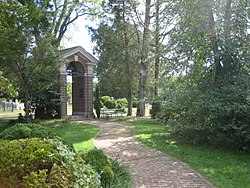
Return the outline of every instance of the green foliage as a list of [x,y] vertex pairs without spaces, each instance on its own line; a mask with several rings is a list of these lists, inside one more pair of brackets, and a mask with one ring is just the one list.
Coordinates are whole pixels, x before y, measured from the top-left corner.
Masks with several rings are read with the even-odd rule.
[[5,100],[7,99],[5,98],[10,99],[14,98],[18,96],[18,92],[17,91],[14,87],[13,81],[9,80],[6,78],[2,76],[2,72],[0,70],[0,100]]
[[155,119],[157,115],[160,111],[160,101],[154,101],[152,104],[152,109],[150,110],[151,118]]
[[110,96],[102,96],[101,99],[102,104],[105,106],[105,104],[107,101],[111,101],[112,100]]
[[190,142],[211,145],[219,147],[228,147],[243,150],[249,150],[250,142],[250,123],[249,116],[250,104],[247,99],[250,93],[249,86],[250,80],[249,69],[245,68],[250,66],[248,47],[250,45],[249,32],[247,29],[248,19],[247,11],[250,7],[246,0],[240,1],[225,1],[215,4],[211,0],[199,1],[189,1],[178,1],[172,6],[179,7],[175,27],[169,33],[169,53],[170,59],[165,62],[165,71],[161,83],[163,94],[161,97],[162,103],[162,108],[158,117],[170,127],[172,133],[180,139]]
[[37,124],[23,124],[19,123],[6,129],[2,132],[0,134],[0,139],[11,140],[29,138],[36,138],[34,137],[41,138],[54,138],[55,136],[55,135],[52,131],[52,130],[47,127]]
[[245,85],[235,79],[233,79],[234,84],[230,83],[229,77],[227,84],[220,83],[216,86],[214,86],[204,91],[200,89],[188,88],[178,86],[178,83],[175,83],[176,87],[170,86],[170,88],[173,87],[173,90],[166,93],[166,100],[163,104],[161,114],[157,117],[171,127],[171,132],[181,139],[189,142],[233,148],[244,150],[249,150],[250,140],[250,128],[249,126],[250,122],[249,118],[250,114],[250,104],[247,98],[249,95],[249,91],[245,89]]
[[91,164],[96,171],[101,175],[101,181],[102,187],[107,188],[126,188],[131,187],[132,181],[132,176],[129,170],[126,166],[122,165],[116,160],[111,159],[106,156],[103,152],[102,150],[94,149],[85,154],[82,154],[83,159],[89,164]]
[[97,84],[95,93],[94,106],[95,111],[96,109],[96,113],[98,120],[100,117],[100,112],[102,104],[101,103],[100,94],[99,87]]
[[110,159],[113,172],[114,172],[114,179],[113,183],[110,186],[110,188],[128,188],[132,187],[132,176],[131,172],[130,172],[128,167],[124,165],[121,165],[117,160],[111,159]]
[[[49,26],[49,19],[46,11],[48,8],[48,3],[37,3],[30,1],[21,3],[16,3],[12,2],[0,4],[1,11],[0,16],[1,21],[0,24],[1,31],[0,38],[1,43],[3,42],[6,46],[0,48],[0,60],[3,66],[2,67],[3,76],[10,80],[14,80],[14,88],[18,91],[19,95],[18,97],[23,100],[26,111],[26,120],[30,122],[31,104],[35,106],[39,106],[40,100],[47,91],[55,90],[55,88],[59,82],[57,78],[58,66],[56,46],[52,45],[54,38],[50,33],[47,33]],[[12,40],[14,38],[17,40]]]
[[102,96],[101,99],[102,104],[107,108],[109,109],[116,108],[116,104],[117,105],[115,100],[112,100],[110,96]]
[[101,101],[106,108],[110,109],[114,108],[118,108],[123,111],[124,111],[127,106],[128,106],[128,102],[126,98],[122,98],[115,100],[113,99],[109,96],[102,96],[101,99]]
[[191,167],[203,175],[207,179],[213,183],[215,187],[222,188],[244,188],[249,187],[250,183],[249,175],[250,171],[250,157],[249,153],[237,151],[233,152],[221,148],[217,149],[205,146],[200,146],[189,144],[184,143],[179,141],[172,137],[169,128],[166,129],[166,126],[152,119],[141,119],[133,120],[131,119],[125,122],[129,125],[134,129],[135,137],[148,146],[156,149],[186,163]]
[[111,163],[108,157],[104,154],[102,150],[95,149],[93,150],[92,150],[82,156],[83,158],[86,162],[87,163],[93,166],[93,167],[101,176],[101,183],[102,187],[106,188],[110,186],[112,183],[114,179],[114,173],[112,169]]
[[[130,101],[132,101],[133,95],[137,90],[139,71],[140,48],[141,34],[140,29],[131,22],[131,14],[137,3],[129,1],[126,2],[114,0],[103,1],[102,6],[102,13],[100,16],[100,21],[97,28],[90,28],[92,35],[92,40],[96,42],[95,53],[100,57],[96,71],[101,89],[101,95],[108,95],[117,98],[121,98],[126,97]],[[132,111],[131,104],[128,111]]]
[[114,180],[114,173],[111,167],[111,166],[106,165],[104,166],[103,166],[101,174],[101,179],[102,185],[104,188],[109,187],[110,187],[110,186]]
[[128,102],[126,98],[121,98],[116,100],[117,106],[116,107],[120,109],[124,109],[128,106]]
[[70,150],[58,140],[43,140],[36,138],[31,139],[24,139],[9,141],[0,140],[0,174],[1,172],[0,181],[0,187],[15,187],[21,185],[24,187],[88,187],[95,188],[100,187],[100,184],[98,176],[92,168],[88,165],[86,165],[82,159]]
[[137,98],[136,100],[135,98],[132,103],[132,107],[135,108],[137,108],[138,102]]
[[104,105],[106,107],[109,109],[117,108],[116,107],[117,104],[115,100],[109,100],[105,102]]

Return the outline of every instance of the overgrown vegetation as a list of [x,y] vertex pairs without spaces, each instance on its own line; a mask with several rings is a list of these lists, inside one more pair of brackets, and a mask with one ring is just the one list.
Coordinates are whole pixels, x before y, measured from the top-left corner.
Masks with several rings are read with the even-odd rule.
[[213,183],[216,187],[221,188],[245,188],[250,186],[250,181],[249,177],[250,171],[250,158],[249,153],[241,152],[237,151],[237,152],[230,151],[223,149],[216,149],[212,147],[203,146],[188,144],[175,139],[171,135],[170,130],[163,124],[156,122],[156,120],[149,119],[135,120],[130,119],[123,123],[128,124],[133,127],[134,131],[135,137],[143,143],[151,147],[161,151],[178,159],[186,163],[205,177]]
[[70,150],[58,140],[43,140],[36,138],[31,139],[24,139],[9,141],[0,140],[0,186],[3,187],[70,187],[88,187],[95,188],[100,187],[100,181],[97,173],[78,156]]
[[52,129],[49,128],[38,124],[23,124],[19,123],[6,129],[2,132],[0,132],[0,139],[9,140],[21,139],[30,138],[55,138],[56,136],[52,130]]
[[[40,121],[39,124],[8,124],[8,121],[3,121],[0,125],[1,130],[0,134],[0,163],[10,167],[0,167],[0,187],[11,187],[15,186],[28,187],[86,187],[95,188],[101,186],[107,188],[124,188],[131,187],[132,178],[128,168],[120,164],[115,160],[110,159],[100,150],[94,149],[93,140],[94,136],[98,133],[100,129],[89,125],[85,125],[65,120],[48,120],[44,121]],[[80,157],[75,153],[81,153]],[[12,157],[7,158],[8,154]],[[39,139],[33,137],[39,137]],[[1,139],[7,139],[5,141]]]
[[132,176],[130,172],[127,167],[118,163],[118,161],[107,157],[103,152],[102,150],[94,149],[85,154],[82,155],[82,157],[87,163],[92,165],[95,170],[100,174],[101,178],[101,184],[103,188],[126,188],[131,187],[132,183]]
[[249,30],[247,29],[249,24],[249,3],[245,0],[239,1],[229,0],[218,3],[210,0],[208,1],[187,1],[185,6],[181,2],[175,3],[181,10],[178,14],[175,29],[171,30],[169,44],[169,55],[173,57],[165,64],[164,77],[160,78],[161,84],[161,95],[158,97],[162,105],[158,118],[169,126],[171,133],[186,141],[203,144],[220,146],[242,150],[250,150],[250,103],[249,98],[250,94],[249,53]]
[[83,155],[83,157],[87,163],[93,166],[94,168],[101,176],[102,187],[106,188],[110,186],[114,180],[114,173],[111,166],[111,163],[108,157],[104,154],[102,150],[91,150],[85,155]]
[[162,103],[162,108],[158,116],[159,120],[169,126],[171,133],[175,135],[180,139],[182,139],[188,142],[210,145],[214,145],[220,147],[225,147],[233,149],[246,150],[250,150],[249,145],[250,147],[250,102],[248,99],[248,91],[244,89],[247,85],[242,84],[235,79],[235,84],[229,85],[220,84],[217,86],[206,90],[206,92],[199,89],[189,89],[184,86],[183,85],[180,80],[176,80],[169,84],[169,89],[166,93],[166,101]]

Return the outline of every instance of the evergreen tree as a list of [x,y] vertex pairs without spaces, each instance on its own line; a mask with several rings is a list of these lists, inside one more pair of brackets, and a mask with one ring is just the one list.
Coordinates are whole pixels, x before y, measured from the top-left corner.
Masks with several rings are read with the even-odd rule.
[[101,100],[100,95],[99,86],[97,85],[96,87],[95,94],[94,108],[95,108],[97,117],[99,120],[100,116],[101,104]]
[[93,35],[93,39],[97,45],[95,51],[99,56],[99,61],[97,69],[97,74],[99,81],[102,95],[109,95],[113,97],[120,98],[126,97],[128,101],[128,116],[132,115],[132,102],[134,93],[136,93],[136,81],[138,77],[139,57],[139,47],[138,40],[137,36],[138,32],[134,25],[129,22],[129,13],[130,9],[129,4],[125,3],[125,1],[111,1],[103,4],[103,9],[104,11],[98,29],[94,30],[92,28]]

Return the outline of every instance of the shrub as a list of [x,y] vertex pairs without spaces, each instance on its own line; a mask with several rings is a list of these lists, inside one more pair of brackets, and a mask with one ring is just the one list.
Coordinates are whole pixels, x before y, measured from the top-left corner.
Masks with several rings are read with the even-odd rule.
[[117,108],[122,109],[126,108],[128,104],[128,102],[126,98],[120,98],[122,99],[118,99],[116,100],[117,106]]
[[152,104],[152,109],[150,110],[151,118],[155,119],[159,113],[160,111],[160,102],[158,101],[154,101]]
[[109,158],[104,154],[102,150],[94,149],[87,153],[88,154],[83,154],[82,156],[86,162],[92,165],[95,170],[101,174],[101,183],[102,187],[107,188],[122,188],[131,187],[132,180],[132,176],[129,170],[126,166],[122,165],[116,160],[111,159]]
[[127,166],[122,165],[116,160],[110,159],[111,163],[112,169],[114,173],[114,179],[110,187],[111,188],[124,188],[131,187],[132,181],[132,175]]
[[206,144],[221,147],[225,147],[233,149],[237,149],[250,150],[249,146],[250,144],[250,126],[249,128],[250,120],[250,106],[245,97],[246,94],[235,85],[229,87],[229,85],[218,88],[214,87],[203,92],[199,90],[180,90],[173,95],[168,95],[169,99],[164,102],[160,118],[168,124],[173,135],[175,135],[179,138],[192,143]]
[[36,137],[39,138],[54,138],[55,136],[55,135],[50,128],[37,124],[23,124],[19,123],[7,129],[0,133],[0,139],[11,140],[17,139],[32,138]]
[[117,99],[116,101],[117,105],[116,106],[119,110],[118,111],[122,112],[126,112],[126,109],[128,105],[128,102],[126,98],[120,98],[122,99]]
[[38,138],[34,138],[30,139],[24,139],[8,141],[4,140],[0,140],[0,187],[75,187],[86,187],[95,188],[100,187],[99,175],[88,165],[86,165],[82,159],[70,150],[58,140],[42,140]]
[[106,101],[111,101],[111,97],[109,96],[102,96],[101,99],[102,104],[105,105]]
[[115,100],[112,100],[111,97],[107,96],[103,96],[102,98],[101,96],[101,101],[105,107],[109,109],[116,108],[117,105]]
[[114,179],[114,173],[111,167],[111,163],[108,157],[104,154],[102,150],[95,149],[88,152],[88,153],[84,155],[84,153],[82,156],[85,161],[89,164],[93,166],[93,167],[101,176],[101,184],[103,188],[109,187],[112,183]]
[[137,98],[136,100],[135,98],[132,103],[132,107],[135,108],[137,108],[138,102]]
[[109,109],[116,108],[116,104],[117,105],[115,100],[109,100],[111,101],[106,101],[104,105]]

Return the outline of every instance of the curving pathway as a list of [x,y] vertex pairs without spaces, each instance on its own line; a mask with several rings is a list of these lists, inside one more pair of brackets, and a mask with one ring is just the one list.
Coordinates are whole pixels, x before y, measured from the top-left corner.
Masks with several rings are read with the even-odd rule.
[[213,185],[207,181],[200,175],[185,164],[171,157],[156,150],[150,148],[136,141],[133,137],[132,129],[125,125],[119,124],[114,122],[91,120],[85,120],[81,123],[96,125],[101,128],[101,132],[95,137],[94,143],[97,148],[101,149],[109,156],[117,159],[124,164],[128,165],[133,174],[133,187],[136,188],[213,188]]

